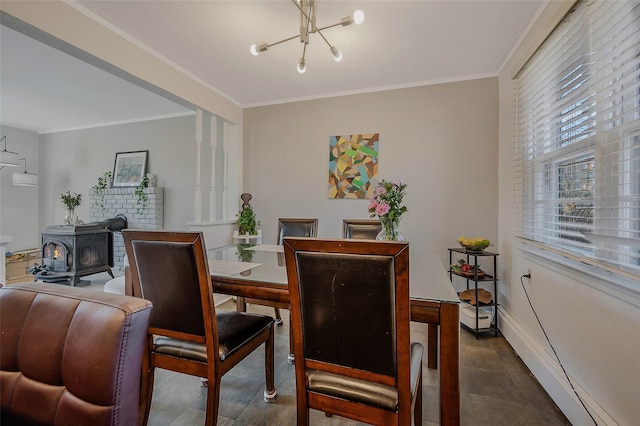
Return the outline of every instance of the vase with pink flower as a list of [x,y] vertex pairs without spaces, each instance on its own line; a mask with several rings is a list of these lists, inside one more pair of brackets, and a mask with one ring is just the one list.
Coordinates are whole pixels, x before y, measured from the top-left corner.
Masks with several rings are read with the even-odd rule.
[[382,229],[375,239],[380,240],[405,241],[404,237],[399,231],[399,227],[401,215],[407,211],[407,207],[402,205],[403,198],[406,194],[406,184],[401,181],[396,181],[390,182],[382,180],[375,189],[368,206],[370,217],[378,217],[382,225]]

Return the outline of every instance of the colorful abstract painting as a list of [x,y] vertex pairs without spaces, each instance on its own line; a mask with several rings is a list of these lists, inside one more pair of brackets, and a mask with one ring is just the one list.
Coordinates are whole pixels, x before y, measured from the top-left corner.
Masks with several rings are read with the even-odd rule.
[[376,179],[378,166],[379,133],[362,134],[343,136],[330,136],[330,143],[328,198],[340,198],[363,199],[370,198],[377,183]]

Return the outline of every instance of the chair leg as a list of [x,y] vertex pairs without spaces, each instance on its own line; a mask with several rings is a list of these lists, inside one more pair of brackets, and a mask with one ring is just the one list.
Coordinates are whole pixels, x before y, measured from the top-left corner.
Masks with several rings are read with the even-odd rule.
[[215,382],[215,386],[208,386],[207,393],[206,411],[205,424],[207,426],[216,426],[218,417],[219,407],[219,394],[221,378],[220,376],[208,380],[208,383]]
[[295,360],[294,352],[293,333],[293,324],[290,320],[289,325],[289,351],[288,358],[287,360],[290,365],[294,364]]
[[153,336],[147,336],[147,344],[144,346],[141,367],[140,389],[139,402],[138,425],[143,426],[147,425],[149,416],[152,397],[154,378],[154,368],[151,364],[150,348],[153,344]]
[[265,345],[265,382],[264,401],[270,403],[276,402],[277,398],[277,391],[275,387],[275,376],[274,372],[275,366],[275,335],[273,325],[270,328],[270,336]]
[[[142,381],[142,385],[140,398],[141,404],[144,403],[144,407],[141,407],[141,412],[139,415],[139,424],[141,420],[141,425],[147,425],[148,423],[150,412],[153,395],[154,379],[154,375],[155,367],[151,366],[147,369],[146,375],[146,379]],[[144,370],[142,374],[145,374]]]
[[302,406],[301,408],[298,404],[297,409],[297,423],[296,421],[297,426],[310,426],[310,417],[309,415],[310,411],[308,407]]
[[278,326],[282,326],[283,322],[281,316],[279,308],[274,308],[275,314],[275,320],[276,318],[275,324]]
[[423,384],[422,375],[422,367],[420,367],[418,388],[416,393],[416,397],[414,413],[414,425],[418,426],[422,424],[422,382]]

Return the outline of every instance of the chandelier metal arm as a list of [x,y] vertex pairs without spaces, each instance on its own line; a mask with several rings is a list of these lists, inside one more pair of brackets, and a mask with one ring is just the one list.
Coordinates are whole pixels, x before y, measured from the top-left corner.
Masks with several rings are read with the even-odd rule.
[[331,28],[338,26],[344,25],[340,22],[330,25],[328,25],[324,27],[318,28],[315,30],[318,32]]
[[299,37],[299,35],[295,35],[290,37],[273,43],[267,44],[266,45],[267,48],[269,48],[276,45],[292,40]]
[[329,48],[331,48],[333,47],[328,41],[322,33],[320,29],[318,29],[317,32],[322,38],[325,42]]

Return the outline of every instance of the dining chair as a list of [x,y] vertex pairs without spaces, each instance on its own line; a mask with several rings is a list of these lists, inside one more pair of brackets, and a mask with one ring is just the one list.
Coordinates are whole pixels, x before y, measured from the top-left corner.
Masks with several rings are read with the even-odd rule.
[[277,397],[274,382],[274,320],[270,316],[231,311],[216,311],[204,240],[201,232],[181,232],[134,230],[123,230],[122,234],[130,266],[132,295],[149,300],[153,303],[147,336],[147,347],[148,353],[143,362],[142,396],[141,403],[144,415],[143,425],[147,423],[152,399],[154,375],[154,368],[160,368],[200,377],[207,382],[206,425],[216,425],[218,415],[220,386],[222,376],[260,346],[265,343],[265,372],[266,386],[263,397],[266,402],[274,402]]
[[379,219],[343,219],[342,237],[346,239],[356,239],[375,240],[378,234],[382,229],[382,225]]
[[318,225],[319,219],[315,218],[279,218],[278,223],[277,240],[276,244],[282,245],[284,237],[316,237],[317,235]]
[[[295,237],[316,237],[319,219],[315,218],[279,218],[278,223],[277,240],[276,245],[283,245],[283,238],[288,236]],[[282,321],[279,309],[277,306],[275,309],[276,324],[281,325]]]
[[[283,245],[283,238],[287,236],[308,237],[317,237],[317,232],[319,219],[315,218],[278,218],[277,238],[276,245]],[[275,304],[269,304],[269,306],[273,306],[276,325],[282,325],[282,320],[280,312],[280,308],[288,309],[288,304],[277,304],[280,306],[275,306]],[[264,301],[246,298],[239,299],[239,305],[246,306],[247,303],[260,304],[265,304]]]
[[287,270],[295,361],[297,425],[309,425],[309,409],[324,411],[326,415],[336,415],[375,425],[402,425],[421,424],[422,398],[422,365],[423,345],[410,342],[409,257],[409,245],[405,242],[287,238],[283,239]]

